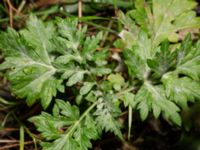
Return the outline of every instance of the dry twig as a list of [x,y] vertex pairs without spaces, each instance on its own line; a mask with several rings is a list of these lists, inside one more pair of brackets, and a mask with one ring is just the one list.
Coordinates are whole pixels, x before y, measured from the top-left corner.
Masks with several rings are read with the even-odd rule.
[[[82,0],[78,0],[78,18],[81,18],[82,16]],[[81,23],[81,22],[79,22],[78,27],[80,30],[82,26]]]
[[[0,150],[4,150],[12,148],[17,147],[21,144],[18,143],[16,144],[11,144],[0,147]],[[28,141],[24,142],[24,146],[25,145],[33,144],[33,141]]]
[[9,9],[9,17],[10,27],[13,27],[13,10],[16,10],[17,11],[12,4],[10,0],[5,1],[7,2]]

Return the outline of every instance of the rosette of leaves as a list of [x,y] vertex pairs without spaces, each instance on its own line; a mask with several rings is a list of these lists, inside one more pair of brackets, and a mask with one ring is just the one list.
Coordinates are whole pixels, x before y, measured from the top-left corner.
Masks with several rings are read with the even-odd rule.
[[0,46],[5,57],[5,61],[0,66],[0,70],[6,70],[8,79],[11,84],[11,91],[21,98],[26,98],[27,105],[31,105],[39,98],[43,107],[47,108],[53,97],[56,97],[57,91],[64,92],[64,84],[69,87],[72,87],[78,91],[78,99],[85,99],[85,103],[80,103],[79,107],[71,104],[67,101],[56,99],[52,113],[43,112],[39,115],[31,118],[30,121],[35,124],[39,132],[41,132],[43,139],[41,143],[44,150],[85,150],[92,147],[91,141],[99,138],[103,130],[112,132],[122,139],[122,134],[120,130],[121,124],[117,121],[120,114],[119,100],[116,97],[112,87],[119,91],[120,85],[124,82],[122,78],[120,82],[115,79],[111,75],[107,81],[95,78],[109,74],[111,71],[107,66],[107,50],[97,51],[98,45],[101,39],[102,33],[97,34],[97,36],[86,36],[86,26],[80,30],[76,29],[77,24],[77,20],[71,19],[64,20],[59,18],[54,23],[44,23],[32,15],[27,24],[27,28],[19,31],[9,28],[6,32],[2,32],[0,36]]
[[179,111],[188,107],[187,104],[190,100],[191,103],[200,98],[200,86],[199,82],[200,68],[200,51],[199,42],[193,44],[190,35],[186,36],[185,40],[180,44],[171,44],[170,43],[175,43],[179,40],[178,35],[179,32],[184,29],[191,29],[195,28],[199,29],[200,25],[200,18],[195,16],[195,12],[193,10],[197,4],[193,1],[187,0],[164,0],[160,1],[156,0],[148,1],[140,0],[136,0],[135,5],[135,9],[127,13],[126,15],[121,12],[119,14],[119,20],[125,25],[125,29],[120,33],[121,39],[115,43],[116,46],[123,48],[123,58],[128,70],[129,80],[133,83],[129,86],[134,86],[135,90],[131,92],[131,96],[123,97],[126,105],[128,99],[128,105],[135,109],[138,109],[142,120],[145,120],[151,111],[157,119],[161,113],[164,118],[180,126],[181,124],[181,119]]
[[110,69],[106,67],[107,62],[106,60],[108,51],[104,50],[100,51],[95,50],[99,47],[99,43],[103,33],[99,33],[95,36],[86,36],[86,27],[80,30],[77,29],[77,19],[68,19],[64,20],[59,18],[53,23],[44,23],[33,16],[31,16],[25,29],[16,32],[13,28],[8,28],[7,32],[2,32],[0,35],[0,47],[5,57],[5,61],[0,66],[0,70],[7,70],[7,77],[11,84],[11,90],[18,98],[26,98],[27,105],[32,105],[36,100],[40,100],[43,108],[47,108],[51,101],[56,95],[57,91],[64,92],[64,87],[65,81],[67,86],[73,86],[78,83],[89,86],[95,84],[95,77],[110,73]]

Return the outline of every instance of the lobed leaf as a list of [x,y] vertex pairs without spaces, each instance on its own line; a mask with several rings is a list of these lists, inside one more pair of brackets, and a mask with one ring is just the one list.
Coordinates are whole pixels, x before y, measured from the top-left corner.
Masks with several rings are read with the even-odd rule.
[[[12,29],[8,29],[8,33],[1,33],[0,37],[1,41],[0,43],[0,47],[6,55],[5,61],[0,65],[0,69],[11,69],[8,74],[8,78],[11,82],[12,86],[12,90],[18,97],[22,98],[26,98],[27,104],[32,105],[37,99],[41,99],[41,102],[44,108],[48,106],[53,96],[55,96],[58,90],[63,91],[62,84],[61,86],[62,81],[54,77],[57,70],[52,64],[45,61],[50,59],[49,55],[46,55],[47,51],[46,49],[40,49],[37,47],[31,47],[27,44],[30,39],[26,40],[23,36]],[[34,17],[30,19],[35,19]]]
[[200,24],[200,18],[196,16],[195,12],[193,10],[196,6],[196,2],[189,0],[164,0],[160,1],[156,0],[152,0],[152,3],[148,3],[148,1],[142,0],[136,0],[135,3],[136,9],[129,11],[125,16],[121,11],[119,14],[119,20],[128,28],[129,32],[123,30],[120,35],[125,44],[127,48],[129,48],[134,45],[138,43],[138,36],[141,29],[146,31],[150,36],[152,43],[152,49],[156,48],[160,43],[167,39],[171,42],[176,42],[179,40],[178,33],[179,32],[184,29],[188,29],[199,28]]
[[135,100],[138,104],[138,108],[140,111],[140,115],[142,120],[145,120],[147,117],[149,112],[152,110],[155,117],[157,118],[160,114],[162,112],[164,116],[165,117],[170,120],[174,123],[180,126],[181,124],[181,119],[179,114],[177,113],[181,110],[178,107],[165,96],[165,92],[163,86],[159,85],[160,86],[154,86],[147,82],[145,82],[142,86],[137,93],[135,97]]
[[[0,70],[7,70],[8,74],[8,78],[11,83],[13,92],[20,98],[26,98],[27,104],[32,106],[39,99],[43,108],[47,108],[51,102],[52,98],[56,96],[57,91],[64,92],[63,80],[67,80],[66,86],[73,86],[78,83],[82,83],[84,78],[88,76],[102,76],[111,72],[111,70],[106,66],[108,53],[106,49],[101,52],[97,52],[96,50],[101,39],[102,33],[97,34],[97,36],[86,37],[86,27],[84,27],[80,30],[77,29],[77,20],[69,18],[65,20],[57,17],[56,24],[49,23],[45,24],[34,16],[31,15],[27,24],[26,28],[18,32],[13,29],[8,28],[7,32],[2,32],[0,35],[0,48],[2,49],[5,56],[5,61],[0,66]],[[90,54],[91,59],[87,59]],[[95,57],[92,59],[93,54]]]
[[90,115],[90,111],[94,108],[95,104],[94,104],[90,107],[80,116],[79,112],[79,108],[75,106],[72,106],[69,102],[65,102],[62,100],[56,100],[56,104],[54,106],[54,115],[50,115],[50,114],[44,112],[40,115],[35,117],[30,118],[29,121],[33,122],[36,126],[38,130],[42,133],[42,135],[45,139],[42,143],[43,149],[48,150],[54,150],[52,149],[61,150],[87,150],[87,149],[92,147],[90,140],[98,138],[99,134],[97,130],[96,123],[93,119],[94,118]]
[[173,101],[179,105],[184,109],[185,109],[188,107],[187,104],[188,101],[194,101],[195,98],[199,99],[200,97],[199,90],[200,92],[200,84],[197,82],[188,77],[184,77],[178,78],[178,76],[172,72],[165,74],[162,78],[162,80],[164,84],[166,89],[166,93],[167,97],[171,99]]

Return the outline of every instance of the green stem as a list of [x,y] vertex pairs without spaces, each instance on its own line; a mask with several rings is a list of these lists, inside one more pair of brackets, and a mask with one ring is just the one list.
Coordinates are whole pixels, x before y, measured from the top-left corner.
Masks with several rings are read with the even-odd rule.
[[82,115],[78,121],[72,126],[72,129],[71,127],[69,131],[66,135],[66,137],[70,136],[74,131],[80,123],[88,114],[97,104],[99,102],[97,101],[91,105]]
[[135,89],[135,87],[132,87],[128,88],[116,94],[119,96],[123,95],[124,93],[129,92]]

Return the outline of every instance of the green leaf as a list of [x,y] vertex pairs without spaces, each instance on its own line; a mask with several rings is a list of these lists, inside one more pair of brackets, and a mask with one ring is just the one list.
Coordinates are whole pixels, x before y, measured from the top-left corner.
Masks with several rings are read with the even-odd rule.
[[91,115],[87,115],[85,119],[84,125],[86,126],[86,130],[85,128],[86,132],[85,133],[88,138],[90,139],[94,139],[95,140],[99,138],[99,134],[100,134],[98,130],[97,129],[97,125],[94,119]]
[[149,68],[147,64],[147,59],[150,59],[154,54],[152,53],[154,53],[151,49],[151,42],[149,38],[148,37],[147,33],[143,30],[141,30],[138,36],[138,40],[136,44],[135,44],[129,49],[125,49],[123,52],[125,59],[125,64],[127,65],[128,69],[130,75],[134,75],[136,77],[141,80],[145,79],[149,73]]
[[[65,55],[69,53],[67,52],[71,50],[68,48],[68,43],[66,39],[62,37],[58,36],[54,36],[51,40],[52,44],[53,48],[52,46],[53,51],[54,51],[60,54]],[[67,48],[68,51],[66,51]]]
[[89,113],[96,105],[95,103],[88,108],[80,117],[79,113],[79,108],[75,106],[72,106],[69,102],[65,102],[61,100],[56,100],[56,103],[54,107],[54,116],[44,112],[40,115],[35,117],[30,118],[29,121],[33,122],[36,126],[38,131],[40,131],[45,139],[44,141],[43,139],[42,145],[43,149],[52,150],[56,149],[57,150],[87,150],[87,149],[92,147],[90,140],[94,140],[98,138],[99,136],[99,132],[98,134],[96,123],[92,117]]
[[[82,80],[88,76],[92,75],[93,76],[102,76],[111,72],[111,70],[105,66],[107,64],[108,50],[106,49],[102,51],[97,51],[98,46],[99,48],[99,43],[102,37],[102,33],[101,32],[96,35],[86,37],[85,34],[87,28],[85,27],[84,27],[80,30],[77,29],[77,20],[71,19],[69,18],[65,20],[58,18],[56,22],[58,26],[58,33],[53,39],[53,43],[55,43],[54,47],[54,51],[58,52],[58,53],[62,54],[57,57],[54,62],[54,65],[59,68],[59,72],[63,73],[62,74],[62,78],[64,79],[68,79],[66,86],[72,86],[78,82],[82,82]],[[57,41],[58,43],[55,42]]]
[[27,23],[27,29],[25,29],[19,32],[22,34],[22,35],[31,46],[35,48],[35,53],[40,56],[42,60],[40,61],[46,62],[44,63],[49,64],[51,63],[51,59],[49,56],[48,52],[52,50],[52,46],[50,40],[52,37],[54,33],[55,28],[54,28],[53,24],[49,24],[45,25],[42,21],[38,20],[35,16],[31,15],[28,22]]
[[120,75],[122,74],[116,73],[118,74],[110,74],[107,79],[108,79],[108,80],[113,86],[115,90],[119,91],[124,84],[125,82],[124,78]]
[[120,22],[124,25],[125,25],[126,29],[127,27],[129,31],[125,30],[122,30],[119,35],[121,37],[122,41],[120,41],[121,44],[119,45],[123,45],[123,49],[124,47],[129,48],[131,48],[133,44],[134,45],[136,43],[137,39],[137,37],[133,35],[138,35],[139,31],[138,28],[139,30],[138,25],[137,27],[134,21],[129,15],[130,14],[126,14],[126,15],[121,11],[119,11],[118,14],[118,18]]
[[80,147],[81,150],[87,150],[88,148],[92,148],[92,144],[91,143],[88,139],[87,135],[86,135],[84,130],[82,130],[80,126],[79,127],[74,134],[76,141],[79,143]]
[[31,39],[26,39],[22,36],[12,29],[8,29],[8,33],[1,33],[0,38],[1,39],[0,43],[0,47],[6,55],[5,61],[0,65],[0,69],[10,69],[8,74],[8,78],[12,86],[12,90],[18,97],[22,98],[26,98],[27,104],[32,105],[37,99],[41,99],[41,102],[44,108],[48,106],[52,98],[52,97],[56,95],[58,89],[62,88],[61,81],[55,78],[54,75],[57,70],[51,63],[45,61],[51,58],[45,53],[47,53],[46,49],[40,49],[37,47],[30,47],[27,42]]
[[147,65],[145,61],[143,60],[136,54],[135,49],[135,48],[131,49],[126,49],[123,53],[123,54],[125,58],[125,64],[127,65],[128,69],[129,75],[133,77],[136,77],[141,80],[145,79],[149,71],[147,70],[149,70]]
[[129,16],[130,14],[130,17],[134,18],[139,25],[143,27],[144,27],[148,24],[146,23],[150,23],[148,21],[148,17],[146,12],[147,6],[147,4],[145,7],[145,2],[146,4],[145,0],[135,0],[135,5],[136,9],[133,10],[128,13]]
[[83,95],[78,94],[80,95],[76,96],[76,100],[75,98],[76,104],[80,105],[83,99]]
[[72,138],[67,136],[61,136],[63,137],[59,138],[53,142],[49,143],[50,142],[45,142],[41,143],[42,146],[44,150],[56,150],[54,149],[61,150],[75,150],[73,149],[81,150],[78,145],[76,141]]
[[149,111],[149,107],[147,103],[145,102],[147,101],[145,101],[141,102],[138,106],[139,111],[140,109],[140,116],[142,121],[146,120],[147,116],[148,118]]
[[84,82],[84,85],[82,86],[80,90],[80,94],[83,95],[87,94],[92,88],[95,84],[94,82]]
[[161,1],[153,0],[153,15],[155,20],[154,23],[154,34],[155,34],[153,43],[155,44],[153,45],[158,45],[160,42],[167,38],[171,41],[177,41],[177,32],[184,29],[193,28],[198,28],[200,24],[200,19],[196,17],[195,16],[195,12],[191,10],[196,7],[196,3],[194,1],[186,0],[165,0]]
[[111,73],[111,69],[109,68],[103,67],[100,67],[96,68],[91,68],[90,71],[91,73],[97,76],[101,76]]
[[171,42],[176,42],[179,40],[178,36],[178,32],[184,29],[188,29],[199,28],[200,24],[200,18],[195,16],[197,15],[193,9],[196,7],[196,2],[189,0],[164,0],[160,1],[156,0],[152,0],[152,3],[148,3],[147,1],[141,0],[136,0],[135,5],[136,9],[129,11],[125,16],[121,11],[119,14],[119,19],[128,29],[128,31],[123,30],[120,34],[127,48],[129,48],[137,43],[138,39],[137,37],[139,32],[140,28],[147,31],[152,41],[152,48],[156,48],[160,43],[167,39]]
[[95,139],[95,141],[98,137],[99,139],[99,134],[97,130],[96,123],[90,115],[87,115],[83,124],[85,126],[79,126],[77,130],[75,131],[74,136],[75,140],[79,143],[80,147],[81,150],[87,150],[88,148],[92,148],[92,142],[91,144],[90,139]]
[[97,108],[94,114],[96,117],[96,121],[98,126],[102,131],[103,129],[107,132],[110,131],[114,133],[116,135],[121,139],[123,138],[122,134],[120,130],[121,125],[120,124],[116,119],[119,115],[119,111],[116,105],[112,102],[108,100],[108,99],[112,97],[107,98],[107,99],[99,98],[98,101]]
[[181,47],[176,51],[178,51],[177,64],[177,65],[181,64],[187,54],[188,55],[190,53],[192,45],[192,41],[191,36],[189,33],[184,39],[182,43],[181,42]]
[[98,45],[101,39],[102,39],[103,34],[104,33],[100,32],[95,36],[87,37],[84,43],[84,46],[82,51],[81,52],[84,57],[89,60],[91,60],[93,56],[92,57],[92,53],[96,51],[96,49],[100,46]]
[[123,100],[125,107],[130,106],[133,108],[134,108],[136,104],[135,99],[135,95],[133,93],[127,92],[123,95]]
[[78,82],[82,82],[82,81],[84,77],[85,72],[86,73],[85,71],[79,71],[75,72],[70,78],[69,76],[69,80],[67,82],[67,86],[71,86],[77,83]]
[[179,105],[184,109],[185,109],[188,107],[187,104],[188,101],[192,101],[196,98],[200,99],[200,92],[199,94],[200,88],[200,84],[196,81],[192,80],[191,78],[185,77],[178,78],[178,76],[172,72],[165,74],[162,78],[162,80],[165,86],[166,90],[166,95],[173,101]]
[[[42,91],[41,96],[41,103],[43,107],[43,108],[47,108],[49,105],[51,101],[52,97],[56,96],[57,90],[61,91],[59,92],[64,92],[64,87],[61,85],[62,81],[60,80],[53,79],[45,81],[41,90]],[[59,87],[60,86],[62,87]]]
[[[165,96],[165,92],[163,86],[154,86],[147,82],[145,82],[141,88],[140,88],[135,97],[135,100],[138,104],[137,108],[140,110],[140,115],[142,120],[145,120],[148,115],[149,111],[153,111],[155,117],[157,118],[161,112],[162,112],[165,118],[170,120],[176,124],[180,126],[181,124],[181,119],[179,113],[178,115],[179,108]],[[157,108],[156,109],[156,110],[153,109]]]
[[95,63],[97,66],[105,66],[107,63],[107,59],[106,61],[107,57],[108,59],[109,53],[108,49],[106,49],[96,52],[92,55],[92,59]]
[[56,22],[58,26],[58,31],[62,37],[64,37],[66,40],[66,44],[67,48],[71,49],[75,52],[79,51],[78,50],[78,46],[83,42],[87,28],[85,26],[83,29],[79,30],[77,30],[77,26],[78,22],[77,19],[68,18],[64,20],[65,19],[57,18]]
[[74,106],[70,106],[72,105],[68,102],[65,102],[61,100],[56,100],[56,104],[60,110],[60,112],[61,114],[74,120],[77,120],[80,115],[79,116],[79,111],[78,107]]
[[70,125],[74,123],[74,120],[68,119],[62,116],[58,117],[59,116],[53,116],[45,112],[42,112],[40,116],[36,116],[29,119],[29,121],[35,124],[37,128],[37,130],[41,132],[43,137],[47,139],[48,140],[54,140],[63,136],[64,131],[62,131],[62,127],[66,125]]
[[85,98],[87,101],[91,102],[95,102],[99,96],[102,96],[102,92],[98,90],[96,92],[95,90],[91,90],[87,95]]
[[178,51],[173,51],[172,53],[169,46],[169,42],[167,40],[163,42],[161,46],[160,51],[156,53],[155,57],[153,59],[149,59],[148,58],[147,63],[151,70],[155,72],[158,76],[161,76],[169,70],[174,69],[176,64],[177,52]]
[[61,77],[63,79],[67,79],[71,76],[76,72],[76,70],[71,68],[67,68],[64,72]]
[[66,54],[68,55],[64,55],[57,57],[57,60],[56,58],[55,63],[62,64],[67,64],[71,61],[75,61],[81,64],[81,63],[83,60],[83,59],[80,55],[74,54]]
[[192,42],[190,36],[191,35],[188,35],[183,42],[178,52],[178,56],[177,71],[182,74],[189,76],[195,80],[198,80],[200,76],[200,49],[199,42],[198,42],[196,47],[193,47],[191,46]]

